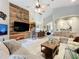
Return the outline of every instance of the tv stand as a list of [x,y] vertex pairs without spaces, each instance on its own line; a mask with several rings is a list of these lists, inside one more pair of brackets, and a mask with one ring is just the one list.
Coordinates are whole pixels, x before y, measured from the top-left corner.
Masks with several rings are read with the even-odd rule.
[[28,37],[29,37],[30,33],[29,35],[29,32],[25,33],[26,32],[22,32],[18,33],[15,33],[9,37],[12,39],[14,39],[19,40],[24,39]]

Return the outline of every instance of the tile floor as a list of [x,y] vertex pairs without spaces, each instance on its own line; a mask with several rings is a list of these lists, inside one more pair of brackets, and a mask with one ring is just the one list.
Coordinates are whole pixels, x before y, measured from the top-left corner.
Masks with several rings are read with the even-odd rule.
[[[41,54],[42,54],[41,51],[41,45],[40,47],[41,43],[48,41],[47,40],[49,39],[46,37],[38,39],[34,40],[30,39],[32,38],[25,39],[21,41],[20,41],[22,46],[26,48],[28,51],[34,55],[39,55],[37,56],[42,57]],[[65,46],[65,45],[62,44],[59,49],[60,50],[58,55],[56,55],[54,59],[63,59],[64,53],[63,53],[65,49],[61,49],[66,47]],[[44,59],[43,57],[42,59]]]

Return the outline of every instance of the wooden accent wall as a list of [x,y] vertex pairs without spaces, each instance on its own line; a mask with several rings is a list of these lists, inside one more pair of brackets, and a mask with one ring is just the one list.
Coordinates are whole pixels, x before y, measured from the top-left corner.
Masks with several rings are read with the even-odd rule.
[[10,39],[17,39],[18,40],[26,38],[29,36],[29,31],[23,32],[15,32],[14,29],[14,21],[22,22],[27,23],[29,23],[29,11],[22,8],[11,3],[10,4]]

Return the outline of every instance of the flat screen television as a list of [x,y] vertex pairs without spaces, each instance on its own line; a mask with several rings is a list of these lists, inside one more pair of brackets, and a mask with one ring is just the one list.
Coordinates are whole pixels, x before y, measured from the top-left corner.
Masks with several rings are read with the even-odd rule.
[[29,24],[27,23],[19,22],[15,21],[14,24],[14,31],[18,32],[22,32],[29,31]]
[[0,24],[0,35],[7,35],[7,31],[8,33],[7,29],[9,27],[5,24]]

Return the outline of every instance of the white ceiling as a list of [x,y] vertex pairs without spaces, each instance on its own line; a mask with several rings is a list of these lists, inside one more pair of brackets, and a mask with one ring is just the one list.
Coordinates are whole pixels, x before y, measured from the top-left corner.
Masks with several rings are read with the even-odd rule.
[[75,0],[75,2],[72,2],[72,0],[55,0],[53,6],[54,4],[54,8],[62,7],[71,5],[78,4],[79,4],[79,0]]
[[[43,15],[39,17],[46,17],[52,14],[53,10],[53,8],[57,8],[71,5],[78,4],[79,2],[79,0],[75,1],[77,2],[72,3],[71,0],[53,0],[55,1],[47,0],[40,0],[42,4],[50,4],[50,5],[46,11],[47,12],[43,13]],[[9,2],[13,3],[26,9],[30,10],[30,12],[31,12],[33,16],[37,15],[34,10],[35,10],[35,6],[36,0],[9,0]]]

